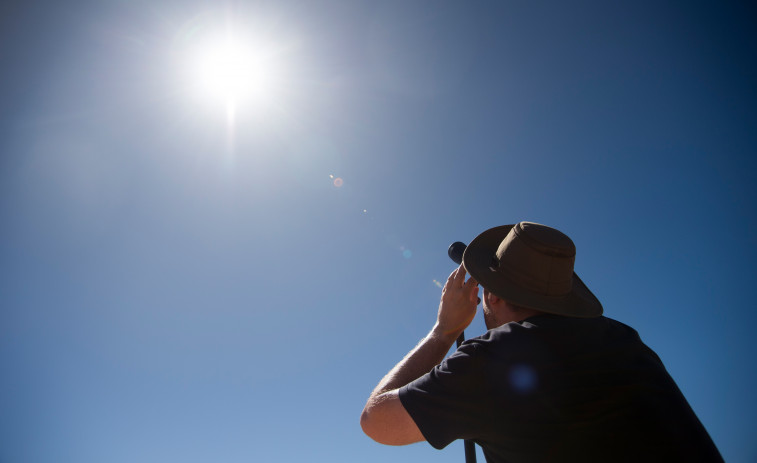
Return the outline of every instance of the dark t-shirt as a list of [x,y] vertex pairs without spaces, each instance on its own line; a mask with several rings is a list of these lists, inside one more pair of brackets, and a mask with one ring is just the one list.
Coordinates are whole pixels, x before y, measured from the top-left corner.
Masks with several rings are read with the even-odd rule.
[[516,323],[508,323],[466,342],[453,354],[427,374],[400,389],[398,396],[430,445],[440,449],[456,439],[472,439],[481,446],[488,462],[528,462],[723,461],[714,444],[656,354],[643,343],[635,330],[619,322],[603,317],[585,319],[541,315]]

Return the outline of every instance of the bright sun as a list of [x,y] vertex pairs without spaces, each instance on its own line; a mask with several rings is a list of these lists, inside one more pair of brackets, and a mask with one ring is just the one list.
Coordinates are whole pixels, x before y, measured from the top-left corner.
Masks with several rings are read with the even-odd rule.
[[195,84],[202,96],[229,106],[236,106],[245,102],[265,103],[270,101],[275,92],[276,71],[270,51],[239,39],[225,37],[220,39],[209,41],[197,50],[195,57]]

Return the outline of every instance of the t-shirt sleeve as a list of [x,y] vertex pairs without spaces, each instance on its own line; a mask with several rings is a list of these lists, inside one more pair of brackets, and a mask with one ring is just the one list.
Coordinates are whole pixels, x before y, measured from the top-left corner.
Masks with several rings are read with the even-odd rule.
[[482,421],[480,417],[487,411],[487,383],[483,367],[484,361],[478,345],[467,341],[457,351],[428,373],[399,389],[399,396],[402,403],[430,445],[438,449],[443,448],[456,439],[474,439],[479,433]]

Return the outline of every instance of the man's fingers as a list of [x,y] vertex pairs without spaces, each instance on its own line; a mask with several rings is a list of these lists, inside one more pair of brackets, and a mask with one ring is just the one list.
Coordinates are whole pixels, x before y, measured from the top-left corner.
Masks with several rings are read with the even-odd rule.
[[462,264],[457,268],[455,279],[456,281],[461,287],[464,286],[465,282],[466,271]]
[[469,289],[470,291],[470,289],[478,286],[478,282],[472,277],[471,276],[464,284],[464,288]]
[[473,278],[469,278],[467,282],[465,279],[466,271],[462,264],[450,273],[448,278],[447,285],[444,286],[455,287],[465,290],[472,290],[469,288],[477,287],[478,285],[477,281]]
[[478,289],[478,283],[475,279],[471,277],[467,281],[464,286],[464,290],[468,292],[469,299],[474,301],[477,297]]

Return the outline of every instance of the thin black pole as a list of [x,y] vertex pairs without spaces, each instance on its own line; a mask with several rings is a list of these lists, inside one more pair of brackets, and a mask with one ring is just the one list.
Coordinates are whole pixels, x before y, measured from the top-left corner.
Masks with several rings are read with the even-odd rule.
[[[476,463],[476,457],[475,444],[473,441],[465,439],[464,442],[465,459],[466,463]],[[459,336],[456,341],[456,345],[458,349],[465,339],[464,330]]]
[[[455,242],[450,245],[448,249],[448,255],[457,265],[462,265],[463,255],[466,248],[465,244],[461,242]],[[464,446],[466,463],[476,463],[476,457],[475,444],[473,441],[465,439],[464,442]],[[464,330],[455,341],[458,349],[465,339]]]

